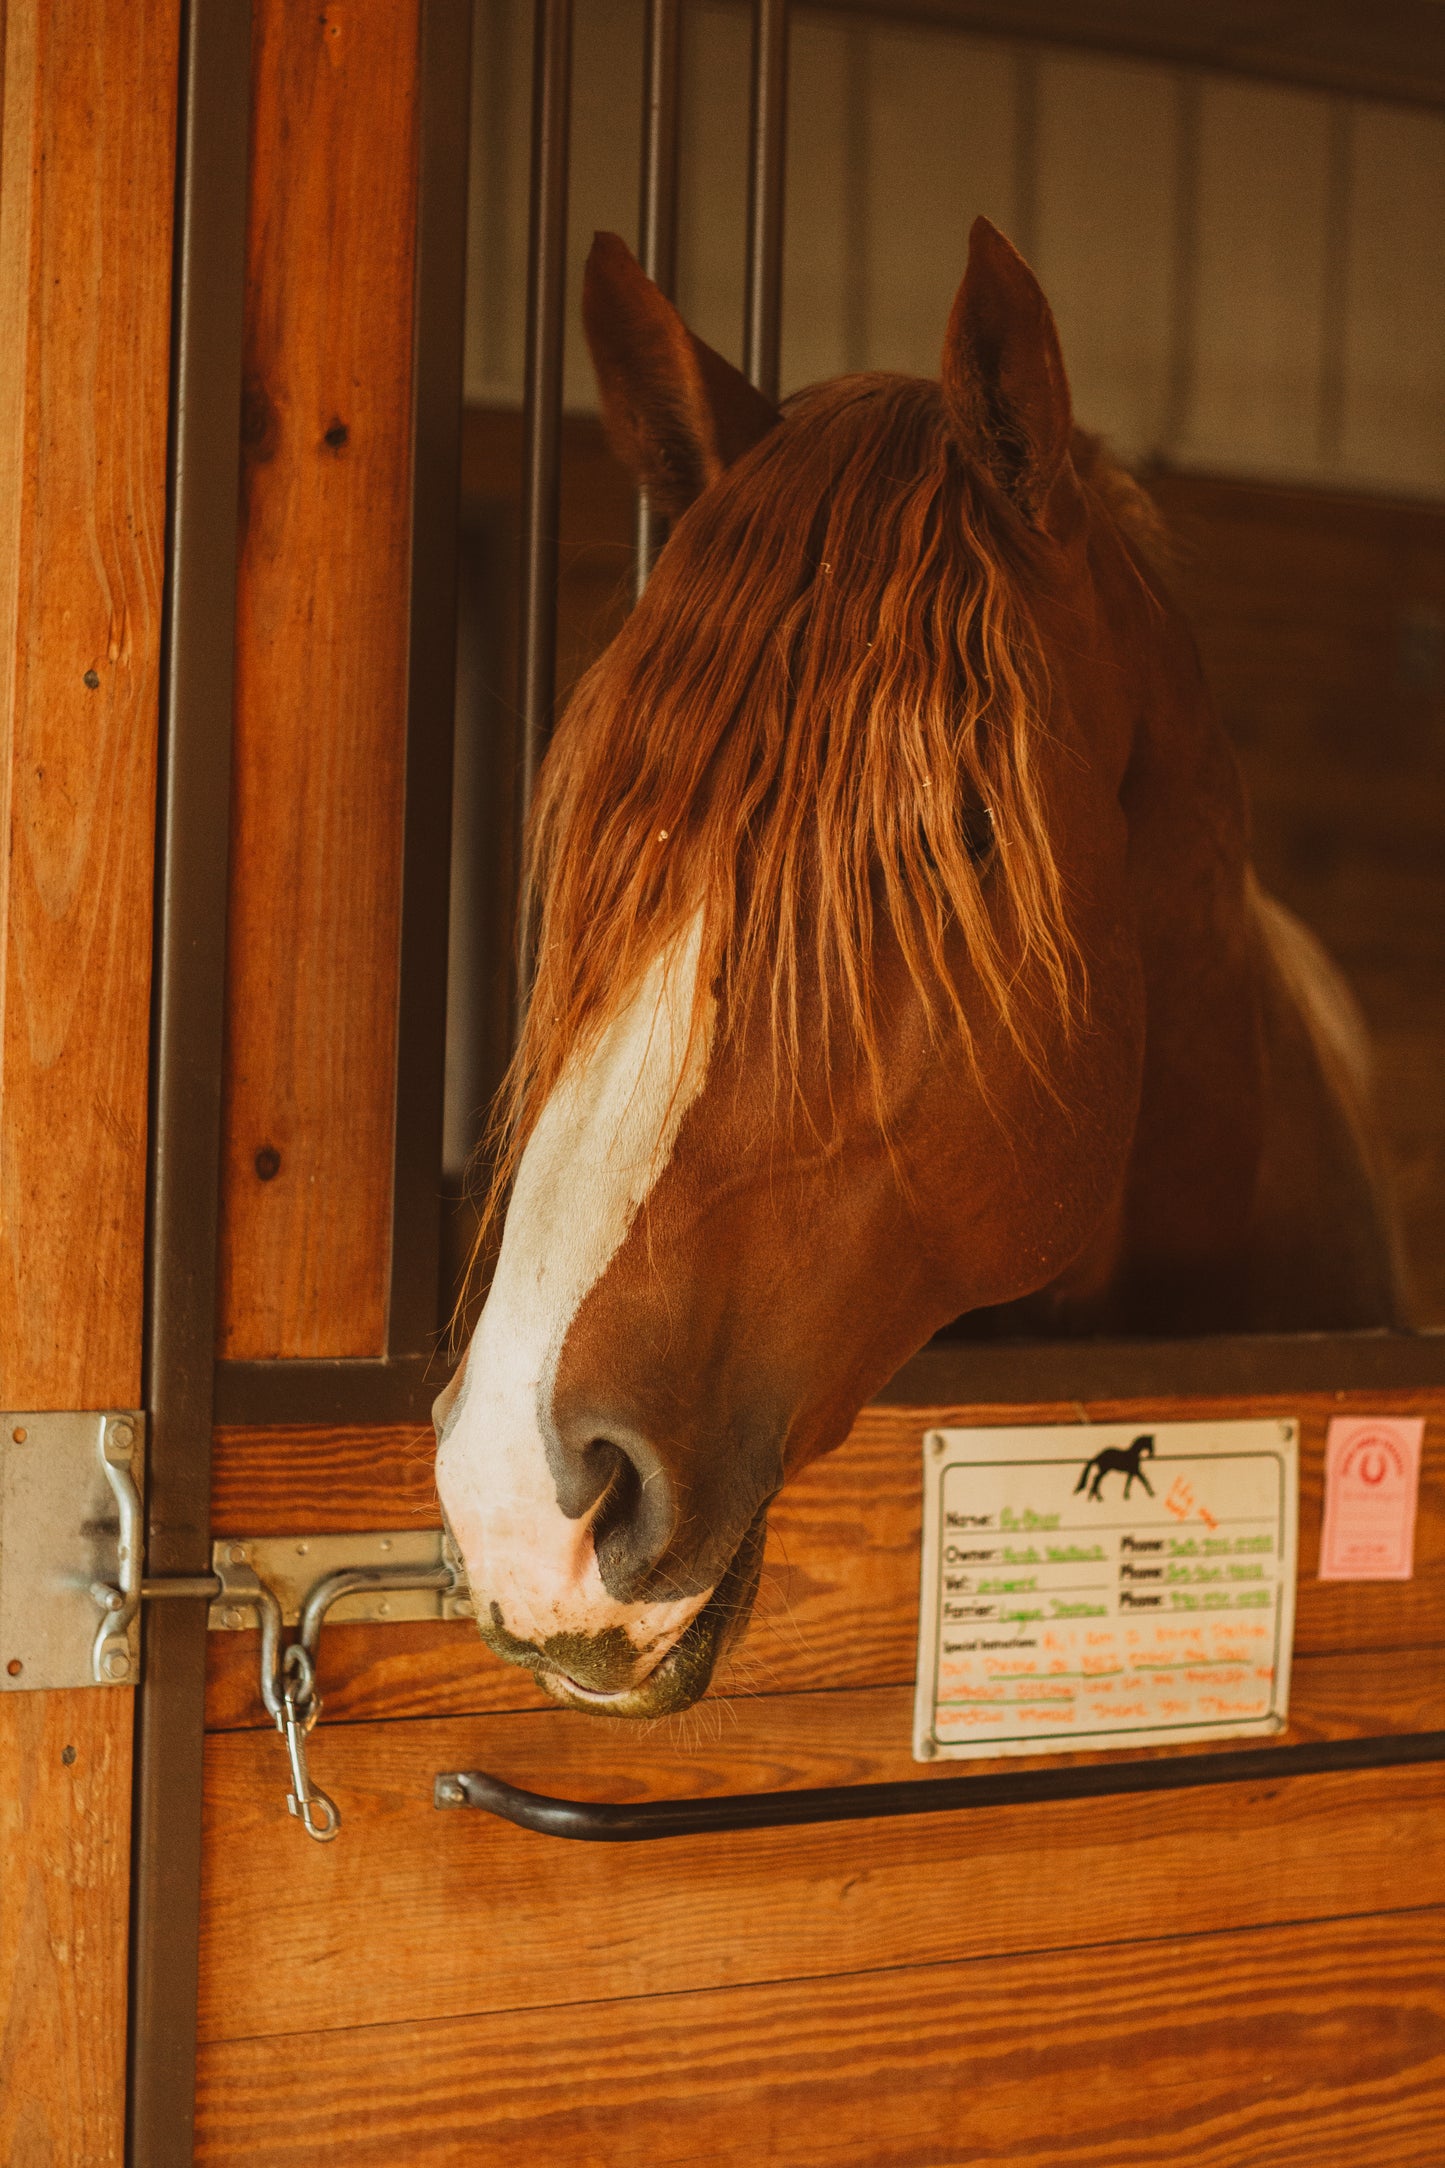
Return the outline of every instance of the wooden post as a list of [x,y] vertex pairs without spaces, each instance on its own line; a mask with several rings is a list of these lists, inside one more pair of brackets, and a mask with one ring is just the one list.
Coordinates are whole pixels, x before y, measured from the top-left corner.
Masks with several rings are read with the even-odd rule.
[[[179,0],[11,0],[5,12],[0,184],[0,1407],[35,1410],[136,1405],[141,1379],[149,1002]],[[132,1694],[100,1689],[0,1696],[0,2161],[118,2167],[123,2153]]]

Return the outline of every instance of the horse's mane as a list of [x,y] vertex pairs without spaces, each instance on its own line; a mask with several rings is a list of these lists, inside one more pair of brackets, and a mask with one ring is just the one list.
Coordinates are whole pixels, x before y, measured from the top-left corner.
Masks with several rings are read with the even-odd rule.
[[[702,915],[695,1029],[716,993],[721,1032],[765,1012],[779,1075],[798,1079],[805,1027],[852,1043],[877,1089],[886,1066],[871,973],[878,919],[886,919],[933,1027],[971,1055],[972,1035],[944,951],[955,926],[983,991],[1005,1026],[1027,1050],[1032,997],[1069,1012],[1081,985],[1035,768],[1048,694],[1028,593],[1030,540],[991,505],[951,444],[938,384],[877,373],[840,379],[797,396],[778,427],[691,508],[624,628],[576,689],[545,762],[532,822],[528,872],[539,936],[532,998],[493,1139],[493,1203],[503,1194],[531,1127],[569,1060],[594,1042],[662,949]],[[1142,497],[1089,439],[1079,439],[1086,488],[1138,534]],[[986,807],[997,838],[987,897],[964,815]]]

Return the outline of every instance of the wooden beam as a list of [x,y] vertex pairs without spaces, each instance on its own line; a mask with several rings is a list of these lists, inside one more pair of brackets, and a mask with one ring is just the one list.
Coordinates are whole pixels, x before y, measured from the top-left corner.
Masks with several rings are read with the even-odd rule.
[[[0,982],[0,1407],[55,1409],[135,1405],[140,1393],[145,1208],[150,947],[167,425],[179,0],[11,1],[4,15],[3,167],[0,171]],[[115,1690],[0,1696],[0,2159],[118,2168],[123,2142],[132,1695]]]
[[1445,107],[1445,13],[1434,0],[1389,0],[1367,8],[1349,0],[1216,0],[816,0],[823,7],[885,21],[1028,39],[1099,52],[1212,69],[1332,92],[1433,107]]

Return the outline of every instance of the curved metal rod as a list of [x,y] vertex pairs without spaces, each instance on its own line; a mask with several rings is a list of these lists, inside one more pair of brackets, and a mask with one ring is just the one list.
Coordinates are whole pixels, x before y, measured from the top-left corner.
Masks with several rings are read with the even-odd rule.
[[322,1627],[329,1608],[348,1595],[366,1591],[460,1590],[460,1577],[452,1566],[445,1563],[433,1568],[402,1564],[391,1566],[342,1568],[316,1583],[307,1594],[300,1615],[297,1641],[314,1665]]
[[227,1561],[220,1577],[220,1600],[228,1607],[255,1610],[259,1615],[261,1639],[260,1660],[260,1683],[263,1701],[269,1715],[279,1727],[284,1721],[284,1686],[281,1674],[281,1645],[283,1625],[281,1606],[275,1594],[244,1561]]
[[1130,1762],[999,1774],[932,1778],[628,1804],[571,1801],[533,1793],[481,1771],[448,1772],[435,1778],[434,1804],[439,1807],[475,1807],[539,1834],[584,1841],[623,1842],[955,1811],[987,1807],[1175,1790],[1367,1768],[1445,1761],[1445,1730]]

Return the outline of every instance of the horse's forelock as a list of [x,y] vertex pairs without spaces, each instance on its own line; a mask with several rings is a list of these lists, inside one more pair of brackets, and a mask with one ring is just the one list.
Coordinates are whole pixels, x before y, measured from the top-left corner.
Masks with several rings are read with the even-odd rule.
[[[880,1097],[884,1062],[870,968],[881,909],[930,1018],[971,1055],[972,1034],[944,952],[956,924],[992,1006],[1026,1050],[1036,989],[1067,1015],[1082,972],[1068,932],[1036,767],[1047,675],[1025,590],[1029,569],[951,444],[939,386],[917,378],[846,377],[791,400],[783,423],[701,497],[679,524],[636,611],[575,692],[545,762],[531,833],[530,874],[541,932],[531,1006],[494,1135],[495,1201],[564,1066],[594,1042],[658,952],[701,910],[700,1005],[718,991],[724,1020],[768,1016],[778,1077],[798,1079],[801,983],[815,980],[824,1032],[851,1040]],[[959,812],[969,803],[988,807],[997,837],[995,909],[988,907]],[[1089,441],[1087,482],[1108,507],[1107,462]]]

